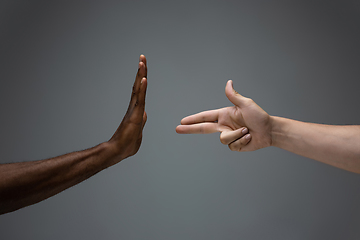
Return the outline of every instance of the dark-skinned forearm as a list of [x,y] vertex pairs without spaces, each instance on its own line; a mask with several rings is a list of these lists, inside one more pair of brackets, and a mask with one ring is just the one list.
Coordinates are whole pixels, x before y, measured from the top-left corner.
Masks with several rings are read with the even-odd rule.
[[138,70],[133,87],[133,91],[128,109],[120,125],[112,137],[109,141],[89,149],[68,154],[50,159],[38,161],[6,164],[0,164],[0,214],[10,212],[41,201],[83,181],[104,169],[113,165],[119,162],[123,159],[134,155],[138,150],[140,146],[142,138],[142,131],[146,122],[147,116],[145,110],[145,100],[147,84],[147,69],[145,56],[141,55],[139,59]]
[[[30,162],[4,164],[0,165],[0,174],[1,178],[0,185],[0,214],[7,213],[32,204],[39,202],[81,182],[102,170],[114,164],[115,155],[109,143],[102,143],[102,144],[86,150],[71,153],[50,159]],[[116,158],[116,162],[121,159]]]

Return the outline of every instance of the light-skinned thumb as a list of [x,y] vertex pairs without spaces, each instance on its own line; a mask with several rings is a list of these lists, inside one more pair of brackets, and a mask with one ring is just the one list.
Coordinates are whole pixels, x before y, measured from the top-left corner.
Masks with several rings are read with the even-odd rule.
[[246,101],[247,98],[241,95],[233,89],[233,84],[232,80],[229,80],[226,85],[225,89],[225,93],[228,99],[235,105],[240,107],[244,105]]

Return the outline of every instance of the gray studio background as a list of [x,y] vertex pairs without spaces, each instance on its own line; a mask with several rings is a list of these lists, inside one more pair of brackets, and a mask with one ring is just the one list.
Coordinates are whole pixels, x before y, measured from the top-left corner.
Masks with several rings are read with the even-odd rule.
[[178,135],[174,130],[184,116],[202,111],[231,105],[224,93],[226,80],[233,79],[235,90],[253,99],[270,114],[305,121],[332,124],[360,124],[359,104],[360,48],[360,5],[357,1],[248,1],[0,1],[0,8],[0,133],[0,163],[44,159],[91,147],[109,139],[119,124],[127,108],[140,54],[146,54],[148,61],[147,121],[142,145],[138,154],[55,196],[37,204],[0,217],[0,239],[260,239],[360,239],[360,176],[272,147],[249,153],[232,152],[219,142],[219,134],[206,135]]

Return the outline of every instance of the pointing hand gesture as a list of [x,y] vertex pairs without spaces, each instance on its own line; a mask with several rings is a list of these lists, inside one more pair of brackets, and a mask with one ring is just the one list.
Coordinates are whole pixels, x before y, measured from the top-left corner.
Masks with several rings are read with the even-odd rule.
[[206,111],[183,118],[180,125],[176,127],[176,132],[182,134],[205,134],[217,132],[221,132],[220,137],[221,143],[228,145],[232,151],[252,151],[270,146],[272,142],[271,135],[271,119],[269,115],[251,99],[244,97],[235,91],[231,80],[229,80],[226,85],[225,92],[226,96],[235,106]]

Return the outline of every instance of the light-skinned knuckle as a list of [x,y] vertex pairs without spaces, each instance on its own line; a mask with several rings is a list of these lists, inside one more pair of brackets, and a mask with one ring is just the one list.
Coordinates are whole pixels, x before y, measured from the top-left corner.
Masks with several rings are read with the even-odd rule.
[[222,135],[220,135],[220,141],[222,144],[226,144],[227,146],[226,142],[227,142],[224,136]]
[[239,141],[240,145],[247,145],[245,144],[249,141],[244,137],[242,137]]
[[236,150],[233,145],[234,144],[229,144],[228,146],[231,151],[236,151]]
[[199,129],[200,134],[203,134],[204,132],[204,127],[201,125]]
[[243,102],[248,105],[251,104],[252,99],[245,97],[244,96]]
[[231,143],[234,147],[237,147],[239,144],[239,139],[234,141]]

